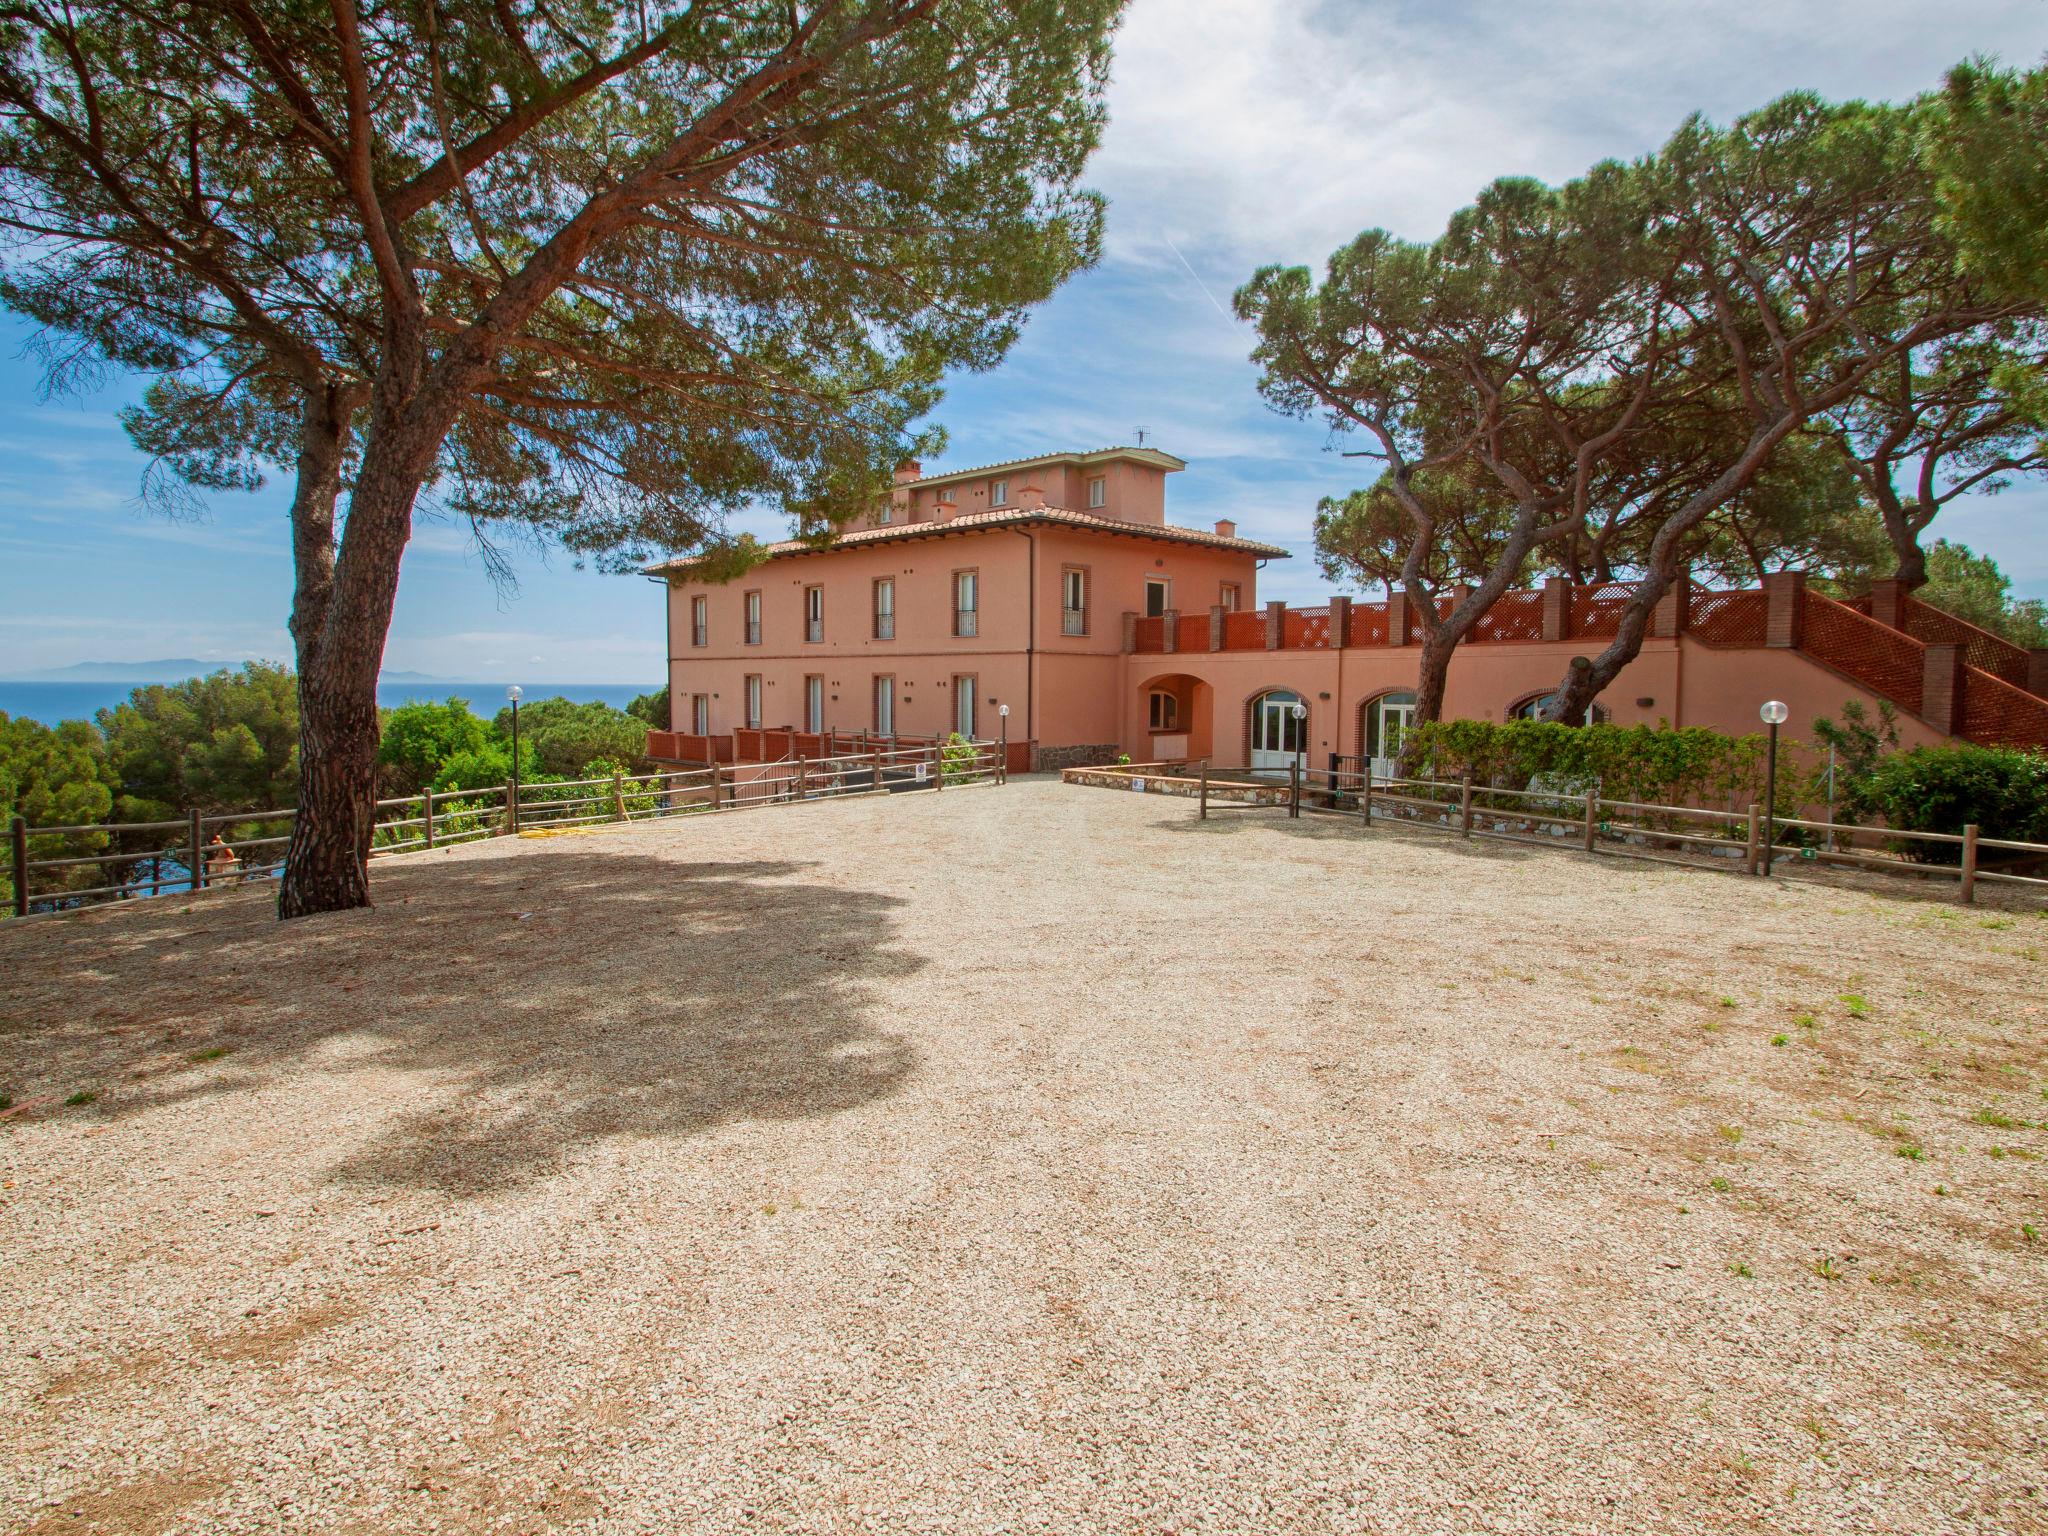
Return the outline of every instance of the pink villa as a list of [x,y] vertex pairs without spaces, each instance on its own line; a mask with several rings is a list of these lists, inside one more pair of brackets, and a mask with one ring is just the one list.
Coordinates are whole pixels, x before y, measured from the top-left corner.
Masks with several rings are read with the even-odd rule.
[[[906,462],[891,495],[822,548],[795,539],[771,545],[765,562],[726,584],[694,580],[688,559],[648,568],[667,583],[671,731],[650,733],[650,755],[669,763],[752,762],[877,737],[1008,736],[1013,768],[1051,769],[1114,760],[1189,761],[1283,773],[1293,758],[1368,757],[1385,773],[1412,710],[1418,628],[1405,595],[1300,608],[1258,601],[1258,573],[1287,551],[1239,536],[1229,520],[1198,530],[1166,521],[1166,481],[1184,462],[1149,447],[1050,454],[928,477]],[[1598,701],[1600,718],[1753,732],[1764,699],[1786,701],[1795,738],[1851,700],[1896,706],[1904,745],[1955,738],[2048,747],[2048,651],[2026,651],[1881,584],[1849,604],[1807,590],[1802,573],[1785,572],[1748,591],[1705,591],[1682,582],[1661,604],[1642,652]],[[1553,582],[1503,597],[1454,657],[1445,716],[1502,719],[1535,712],[1574,656],[1598,650],[1612,634],[1628,589]]]

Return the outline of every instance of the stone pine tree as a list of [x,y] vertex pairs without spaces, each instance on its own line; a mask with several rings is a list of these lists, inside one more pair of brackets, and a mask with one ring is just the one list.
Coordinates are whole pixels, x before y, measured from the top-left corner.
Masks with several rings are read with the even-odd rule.
[[573,0],[240,1],[221,7],[30,0],[0,15],[0,224],[12,231],[0,298],[39,321],[54,383],[101,362],[156,375],[130,432],[158,457],[147,488],[163,500],[288,469],[296,587],[291,616],[301,694],[299,807],[279,901],[284,917],[364,905],[376,775],[375,684],[406,545],[422,493],[481,529],[520,527],[600,558],[626,560],[655,549],[722,549],[721,517],[742,502],[771,502],[813,529],[855,512],[920,433],[946,369],[991,367],[1012,342],[1025,312],[1097,255],[1102,208],[1078,180],[1100,133],[1109,41],[1122,0],[707,0],[659,9]]
[[[1385,449],[1385,382],[1429,364],[1425,409],[1404,406],[1417,467],[1483,470],[1524,512],[1553,519],[1538,539],[1568,550],[1590,544],[1598,518],[1634,585],[1613,639],[1596,656],[1575,658],[1546,707],[1548,717],[1575,722],[1639,651],[1655,606],[1714,529],[1711,519],[1749,493],[1787,442],[1862,398],[1886,375],[1959,338],[1976,336],[2027,313],[2027,304],[1964,270],[1941,218],[1917,129],[1920,106],[1832,105],[1799,93],[1722,128],[1695,119],[1642,163],[1600,167],[1546,199],[1515,182],[1509,204],[1540,211],[1571,258],[1547,273],[1521,256],[1477,268],[1484,290],[1527,295],[1505,309],[1522,329],[1475,327],[1467,303],[1414,302],[1411,283],[1389,281],[1379,260],[1363,282],[1354,273],[1360,249],[1387,243],[1373,234],[1338,255],[1320,287],[1301,270],[1261,272],[1239,301],[1258,326],[1267,393],[1286,409],[1324,412],[1339,431],[1363,432]],[[1407,259],[1419,270],[1439,269],[1471,216],[1461,215],[1442,242]],[[1501,548],[1519,571],[1522,540]]]

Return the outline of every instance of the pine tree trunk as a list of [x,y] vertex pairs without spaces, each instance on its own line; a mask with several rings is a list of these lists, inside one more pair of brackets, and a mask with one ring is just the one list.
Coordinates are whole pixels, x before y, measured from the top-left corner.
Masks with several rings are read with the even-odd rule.
[[317,506],[306,504],[307,526],[294,529],[300,588],[292,619],[299,660],[300,729],[299,798],[279,896],[279,917],[292,918],[370,905],[367,860],[374,825],[379,734],[376,689],[415,498],[440,441],[436,426],[380,420],[372,432],[350,499],[349,518],[339,557],[335,558],[331,503],[322,547]]

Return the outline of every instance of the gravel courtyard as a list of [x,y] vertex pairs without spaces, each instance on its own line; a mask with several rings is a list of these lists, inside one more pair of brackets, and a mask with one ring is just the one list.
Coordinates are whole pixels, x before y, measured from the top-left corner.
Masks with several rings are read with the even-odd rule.
[[279,927],[256,891],[0,927],[0,1394],[0,1531],[1217,1533],[2048,1531],[2048,919],[1820,883],[1776,882],[1263,814],[1200,824],[1189,802],[1033,781],[475,846],[379,866],[375,910]]

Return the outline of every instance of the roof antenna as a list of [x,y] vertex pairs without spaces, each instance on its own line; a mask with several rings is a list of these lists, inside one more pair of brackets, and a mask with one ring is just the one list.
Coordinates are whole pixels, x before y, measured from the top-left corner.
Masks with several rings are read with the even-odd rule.
[[1136,430],[1137,445],[1142,448],[1145,444],[1148,433],[1148,429],[1140,425]]

